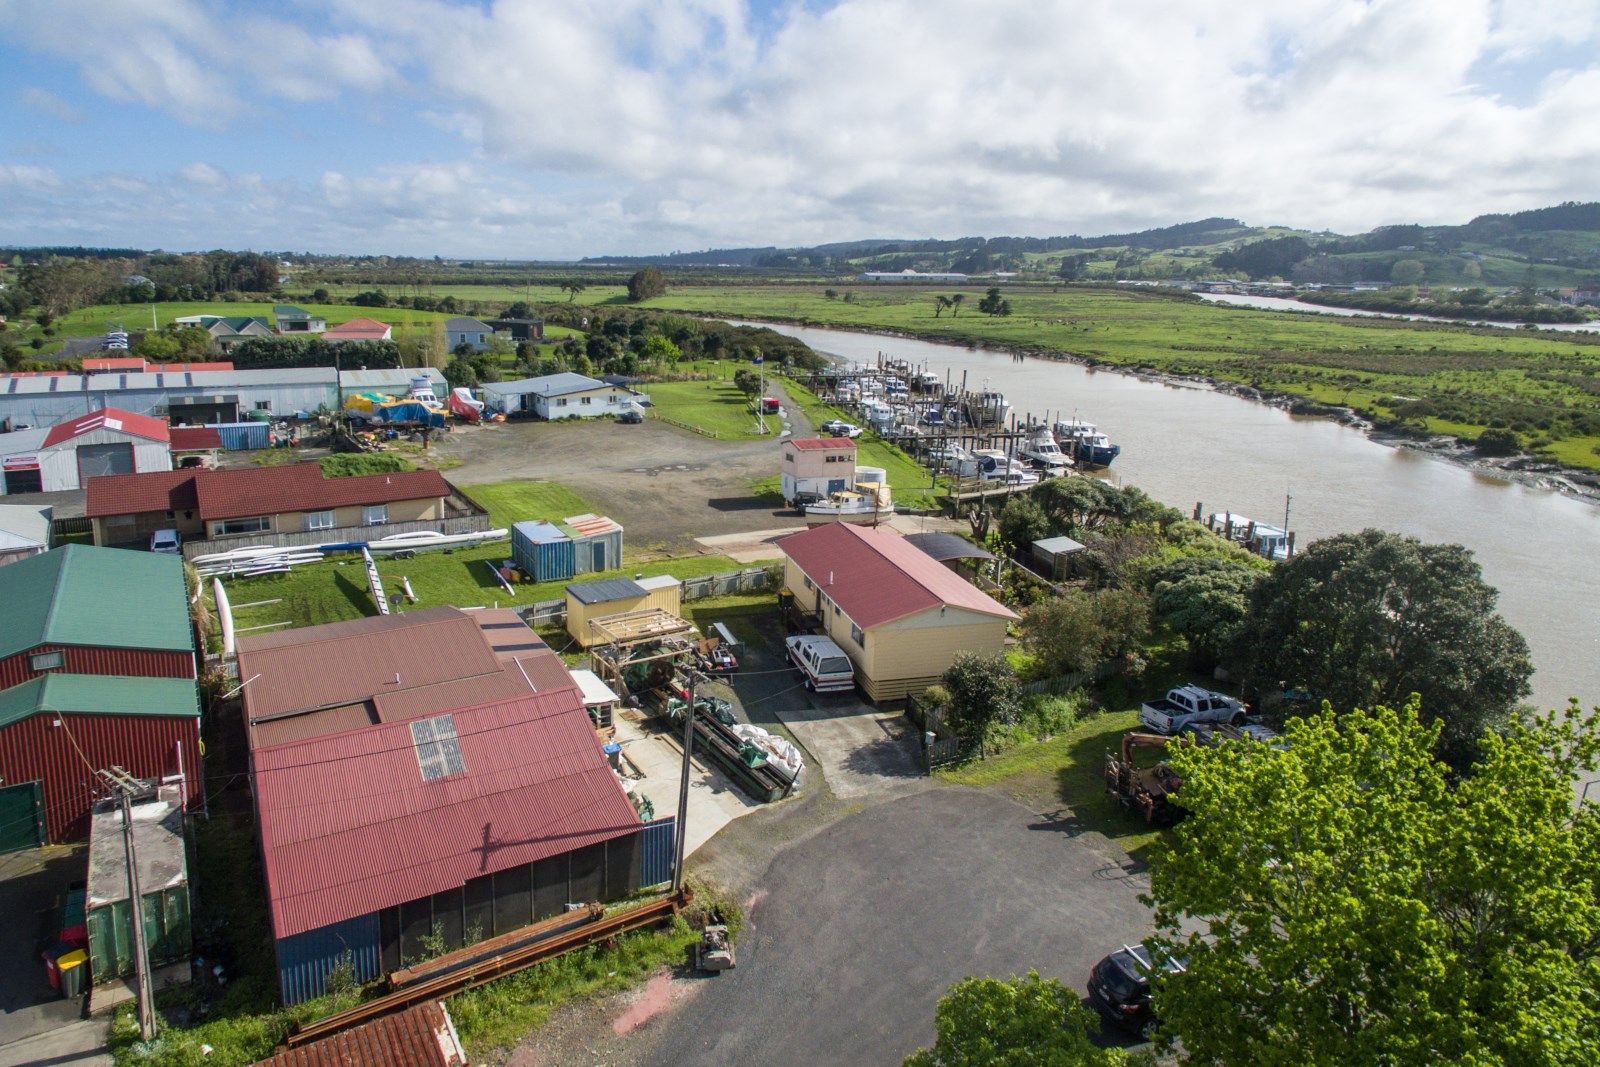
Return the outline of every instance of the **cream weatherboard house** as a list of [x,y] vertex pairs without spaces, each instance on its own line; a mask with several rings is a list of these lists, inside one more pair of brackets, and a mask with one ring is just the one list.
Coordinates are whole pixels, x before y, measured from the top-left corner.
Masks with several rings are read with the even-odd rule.
[[871,701],[897,700],[933,685],[959,652],[1000,653],[1008,624],[1020,617],[897,534],[881,529],[836,522],[789,536],[777,542],[786,555],[785,585],[799,611],[818,617],[819,631],[834,640],[852,660],[859,684]]

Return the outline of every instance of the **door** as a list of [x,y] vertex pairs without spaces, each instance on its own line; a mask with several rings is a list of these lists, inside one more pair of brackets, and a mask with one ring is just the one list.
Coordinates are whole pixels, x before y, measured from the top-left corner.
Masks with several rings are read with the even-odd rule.
[[605,544],[604,540],[596,540],[592,546],[593,553],[592,560],[592,570],[596,572],[601,572],[608,569],[606,565]]
[[847,488],[845,479],[840,478],[838,479],[829,479],[828,484],[828,493],[830,494],[843,491]]
[[80,480],[80,486],[86,485],[87,478],[97,476],[135,473],[133,444],[82,445],[77,451]]
[[45,833],[41,782],[36,781],[0,788],[0,855],[40,846],[44,843]]
[[42,493],[42,476],[39,468],[35,467],[30,469],[13,469],[4,471],[5,489],[6,494]]

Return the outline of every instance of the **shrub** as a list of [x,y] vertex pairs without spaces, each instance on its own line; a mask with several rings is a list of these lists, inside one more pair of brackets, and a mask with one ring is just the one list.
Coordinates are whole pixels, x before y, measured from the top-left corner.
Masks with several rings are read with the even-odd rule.
[[984,656],[962,651],[944,673],[940,681],[950,694],[949,707],[951,720],[959,736],[970,743],[982,738],[989,723],[1016,724],[1021,712],[1020,691],[1016,677],[1003,655]]

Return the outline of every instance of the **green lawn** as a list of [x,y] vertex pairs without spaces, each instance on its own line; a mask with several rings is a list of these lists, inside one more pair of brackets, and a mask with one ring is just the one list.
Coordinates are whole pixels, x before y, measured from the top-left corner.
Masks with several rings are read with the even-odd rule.
[[747,398],[728,381],[695,381],[655,383],[646,387],[655,412],[678,423],[711,433],[723,438],[758,438],[775,436],[781,423],[775,416],[767,419],[768,432],[764,435],[757,430],[756,417]]
[[492,483],[480,483],[462,486],[467,495],[489,510],[492,527],[507,528],[515,522],[534,520],[560,521],[563,517],[595,512],[595,508],[567,486],[558,483],[534,481],[509,481]]

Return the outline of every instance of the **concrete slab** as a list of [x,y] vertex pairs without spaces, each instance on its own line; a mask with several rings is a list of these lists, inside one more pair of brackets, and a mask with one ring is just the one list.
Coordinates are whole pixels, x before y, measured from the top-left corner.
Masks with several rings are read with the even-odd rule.
[[916,741],[912,726],[899,712],[878,710],[851,695],[808,694],[810,698],[802,708],[777,708],[777,716],[820,768],[833,793],[840,798],[876,795],[925,782],[914,748]]
[[[650,799],[657,818],[676,816],[682,765],[682,747],[673,739],[644,729],[637,718],[638,712],[623,711],[616,716],[616,743],[620,745],[627,763],[642,776],[635,781],[634,790]],[[730,821],[764,806],[746,795],[717,769],[704,764],[697,757],[691,764],[685,855],[690,855]]]
[[73,1022],[9,1044],[0,1045],[0,1067],[39,1067],[43,1065],[75,1065],[79,1067],[112,1067],[114,1060],[108,1049],[109,1023],[107,1018]]

